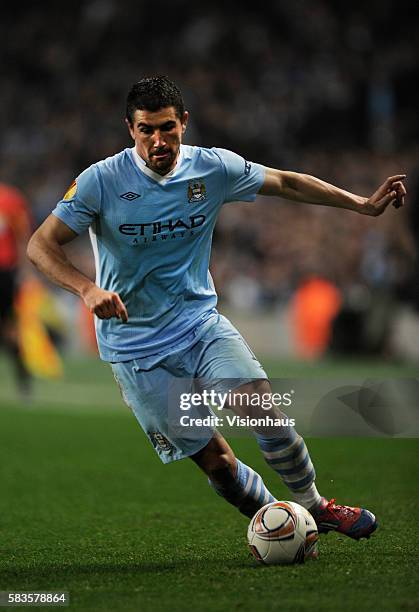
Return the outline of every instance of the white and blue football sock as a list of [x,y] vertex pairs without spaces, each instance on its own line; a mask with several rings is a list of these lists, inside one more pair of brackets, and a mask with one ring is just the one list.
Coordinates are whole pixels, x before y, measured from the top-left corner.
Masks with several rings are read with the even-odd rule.
[[237,459],[237,471],[235,477],[230,468],[224,468],[216,482],[209,479],[210,484],[220,496],[224,497],[229,503],[237,507],[241,513],[250,518],[264,505],[271,502],[276,501],[269,491],[266,487],[260,475],[241,461]]
[[308,450],[302,437],[291,427],[283,427],[281,430],[282,437],[266,437],[256,434],[256,438],[263,455],[266,461],[271,468],[275,470],[292,493],[293,499],[298,503],[308,509],[312,508],[320,504],[322,499],[315,485],[315,471]]

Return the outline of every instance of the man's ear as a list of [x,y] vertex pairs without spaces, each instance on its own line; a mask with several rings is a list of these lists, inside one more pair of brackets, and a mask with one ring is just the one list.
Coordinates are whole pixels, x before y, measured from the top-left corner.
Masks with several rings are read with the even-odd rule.
[[125,122],[127,126],[132,139],[135,140],[134,132],[133,127],[127,118],[125,118]]
[[186,130],[189,117],[189,115],[188,111],[185,111],[184,113],[181,121],[182,125],[182,134],[184,134]]

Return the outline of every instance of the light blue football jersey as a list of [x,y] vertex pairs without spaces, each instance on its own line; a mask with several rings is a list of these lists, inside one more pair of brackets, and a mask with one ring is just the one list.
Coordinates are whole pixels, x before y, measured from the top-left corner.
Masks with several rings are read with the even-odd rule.
[[106,290],[117,292],[127,307],[129,319],[126,324],[115,318],[104,320],[94,317],[100,357],[113,363],[161,353],[179,345],[193,330],[216,312],[217,297],[209,269],[211,242],[216,219],[222,204],[233,201],[253,201],[264,180],[265,170],[263,166],[248,162],[231,151],[182,145],[175,169],[162,177],[147,167],[132,147],[89,167],[76,180],[76,188],[70,189],[52,212],[78,234],[89,228],[95,259],[97,285]]

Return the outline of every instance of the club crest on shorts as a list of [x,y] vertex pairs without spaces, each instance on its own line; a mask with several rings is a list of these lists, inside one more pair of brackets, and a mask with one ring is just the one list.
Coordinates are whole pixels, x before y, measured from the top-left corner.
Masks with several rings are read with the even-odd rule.
[[172,451],[174,448],[173,444],[167,439],[164,435],[157,431],[153,432],[149,432],[149,436],[154,446],[159,448],[163,451]]
[[197,178],[189,181],[188,186],[188,199],[189,203],[192,203],[204,201],[206,198],[206,187],[204,182],[201,178]]

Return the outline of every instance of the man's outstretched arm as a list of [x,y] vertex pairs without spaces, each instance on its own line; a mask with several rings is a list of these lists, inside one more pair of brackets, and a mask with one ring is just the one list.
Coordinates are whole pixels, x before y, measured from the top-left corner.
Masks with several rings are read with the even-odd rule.
[[74,266],[68,259],[61,246],[73,240],[78,234],[54,215],[50,215],[36,231],[30,240],[27,249],[28,257],[36,267],[52,281],[60,286],[81,297],[90,311],[100,318],[105,319],[116,317],[121,319],[125,322],[129,319],[126,308],[118,294],[100,288]]
[[407,176],[402,174],[389,177],[369,198],[356,195],[309,175],[267,168],[264,182],[258,194],[269,196],[278,196],[283,198],[301,202],[325,205],[352,210],[366,215],[377,216],[383,213],[389,204],[393,204],[397,208],[403,205],[406,191],[403,181]]

